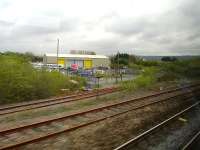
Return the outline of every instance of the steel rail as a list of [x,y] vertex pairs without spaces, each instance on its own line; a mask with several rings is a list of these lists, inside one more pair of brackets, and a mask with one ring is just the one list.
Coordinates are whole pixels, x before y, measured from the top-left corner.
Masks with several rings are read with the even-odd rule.
[[[83,97],[78,97],[78,96],[86,95],[84,93],[79,95],[73,95],[59,98],[43,100],[44,101],[36,101],[30,104],[25,104],[12,106],[1,108],[0,109],[0,116],[14,113],[24,111],[40,108],[46,107],[54,105],[63,104],[61,103],[66,103],[74,101],[83,100],[84,98],[88,98],[93,97],[98,95],[99,96],[107,93],[99,93],[98,89],[97,91],[91,92],[88,93],[91,94],[89,93],[93,94],[91,96],[87,95]],[[196,84],[193,84],[179,88],[176,88],[172,90],[167,90],[159,93],[162,94],[174,92],[178,90],[179,90],[191,87],[199,86],[200,84],[200,83]],[[41,105],[43,106],[37,106],[29,108],[26,108],[18,110],[9,111],[10,108],[11,109],[19,108],[25,106],[30,106],[35,104],[47,103],[47,102],[51,104]],[[109,93],[115,92],[120,90],[120,89],[116,87],[111,87],[113,88],[107,88],[99,90],[102,91],[107,91]],[[67,101],[67,98],[73,98],[73,97],[77,97],[78,98],[72,99],[71,100],[69,99]],[[150,95],[150,97],[155,95],[153,94],[154,95]],[[55,100],[55,103],[50,103],[53,102],[54,102]],[[108,91],[111,90],[110,92]],[[64,100],[65,98],[66,100]],[[8,111],[6,111],[7,109]],[[62,102],[59,102],[60,101]]]
[[[152,102],[148,104],[144,104],[140,106],[136,107],[132,109],[130,109],[126,111],[112,115],[102,118],[86,123],[81,124],[77,126],[67,129],[65,129],[61,131],[56,132],[47,134],[45,136],[41,136],[30,140],[24,141],[23,142],[12,145],[7,146],[3,148],[0,148],[0,150],[4,150],[12,148],[14,148],[24,145],[31,143],[32,143],[46,139],[60,134],[63,133],[72,131],[77,129],[83,127],[99,122],[100,122],[109,118],[112,118],[129,112],[135,110],[143,108],[147,106],[155,104],[160,102],[169,100],[173,98],[172,96],[171,98],[167,98],[163,100],[159,100],[154,102]],[[185,92],[184,94],[186,94]]]
[[118,147],[113,150],[119,150],[126,149],[129,145],[134,143],[135,142],[136,142],[142,138],[149,135],[153,133],[153,131],[154,131],[162,126],[166,125],[166,124],[172,120],[188,111],[197,106],[199,106],[200,102],[200,101],[199,101],[195,103],[183,110],[178,113],[177,113],[171,117],[163,121],[155,126],[139,135],[125,143]]
[[195,143],[196,139],[198,139],[200,136],[200,131],[198,132],[193,136],[191,140],[190,139],[188,143],[187,141],[187,145],[186,143],[184,147],[183,145],[183,148],[180,150],[190,150],[193,143]]
[[[18,104],[4,107],[0,107],[0,111],[9,109],[14,108],[16,108],[26,106],[37,104],[44,103],[48,102],[61,100],[75,97],[80,96],[87,94],[90,94],[95,92],[97,91],[91,91],[87,92],[82,92],[78,94],[74,94],[62,97],[48,99],[44,99],[33,101],[28,102],[24,104]],[[115,87],[111,87],[113,88],[106,88],[97,90],[100,92],[101,91],[112,89],[118,89]]]
[[[26,128],[30,128],[39,126],[41,125],[50,123],[56,121],[61,121],[68,118],[72,117],[76,117],[77,116],[82,115],[93,112],[100,111],[104,109],[107,109],[118,106],[125,104],[127,104],[133,102],[137,102],[143,100],[147,98],[149,98],[149,96],[144,96],[146,97],[142,97],[131,99],[130,100],[117,103],[109,105],[96,108],[85,111],[72,114],[56,118],[38,122],[26,125],[24,125],[17,127],[8,129],[1,131],[0,130],[0,135],[3,134],[10,132],[13,132],[18,130],[22,130]],[[188,91],[190,92],[182,93],[181,93],[177,95],[166,98],[163,100],[165,101],[169,99],[178,97],[179,96],[185,95],[189,93],[193,93],[195,91]],[[157,95],[153,94],[155,96],[153,97],[158,96],[160,95]],[[160,101],[159,99],[158,102]]]
[[[76,95],[78,94],[75,94],[67,96],[56,98],[40,100],[29,102],[28,102],[24,104],[17,104],[13,106],[0,107],[0,111],[9,109],[14,108],[25,106],[27,106],[37,104],[48,102],[53,101],[61,100],[69,98],[71,98],[87,94],[87,93],[91,94],[89,93],[99,92],[97,91],[91,91],[87,92],[86,93],[84,92],[80,94]],[[196,84],[192,84],[181,88],[186,88],[200,85],[200,83]],[[101,90],[118,89],[117,87],[112,87],[110,88],[100,89],[101,92]],[[179,89],[178,87],[177,89]],[[175,88],[174,90],[176,90]]]
[[[34,104],[34,105],[32,104],[27,106],[32,106],[32,105],[35,107],[27,108],[23,108],[24,106],[21,107],[20,105],[18,108],[22,108],[24,109],[14,110],[10,111],[8,110],[0,111],[0,116],[14,113],[19,112],[35,109],[51,106],[57,105],[60,104],[67,103],[75,101],[85,100],[87,98],[91,98],[96,96],[100,96],[105,94],[114,93],[112,92],[116,92],[120,89],[107,89],[109,90],[100,91],[92,93],[90,93],[86,95],[77,96],[72,99],[73,98],[69,99],[60,99],[60,101],[56,101],[54,100],[49,103],[45,102],[43,102],[48,104],[45,104],[37,106],[39,104]],[[15,109],[14,107],[13,109]]]

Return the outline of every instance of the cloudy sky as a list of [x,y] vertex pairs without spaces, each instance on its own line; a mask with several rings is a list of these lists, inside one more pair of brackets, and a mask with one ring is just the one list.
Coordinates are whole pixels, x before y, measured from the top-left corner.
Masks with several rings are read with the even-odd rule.
[[60,44],[61,52],[65,53],[69,53],[69,50],[88,50],[95,51],[100,54],[105,54],[109,55],[118,51],[132,53],[139,55],[200,55],[200,0],[0,0],[0,50],[3,51],[9,50],[21,52],[29,51],[40,55],[46,52],[56,52],[56,46],[57,38],[60,38]]

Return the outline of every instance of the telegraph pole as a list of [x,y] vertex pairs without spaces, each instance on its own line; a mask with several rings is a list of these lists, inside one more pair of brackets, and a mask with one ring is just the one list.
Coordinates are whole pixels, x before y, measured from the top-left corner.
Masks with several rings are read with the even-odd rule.
[[116,76],[116,83],[118,83],[118,79],[119,71],[119,52],[118,50],[117,57],[117,63]]
[[118,50],[118,55],[117,60],[118,62],[117,61],[118,65],[118,76],[119,74],[119,52]]
[[58,66],[58,60],[59,48],[59,37],[57,40],[57,68]]

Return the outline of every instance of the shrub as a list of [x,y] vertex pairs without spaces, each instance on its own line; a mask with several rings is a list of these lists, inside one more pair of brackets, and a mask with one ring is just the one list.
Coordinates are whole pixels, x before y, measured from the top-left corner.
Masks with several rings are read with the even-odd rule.
[[136,61],[136,64],[139,65],[146,67],[152,67],[160,65],[159,64],[159,62],[157,61],[152,61],[148,60],[150,61],[146,61],[139,59],[140,60]]
[[0,56],[0,103],[8,103],[13,102],[26,101],[34,99],[47,98],[47,97],[59,94],[60,90],[61,89],[65,88],[66,89],[75,90],[73,89],[78,89],[85,85],[85,80],[80,77],[73,77],[73,80],[75,80],[79,83],[75,86],[70,82],[71,78],[64,75],[60,73],[55,71],[53,72],[49,72],[45,70],[35,70],[32,66],[28,61],[28,60],[23,57],[15,56],[7,56],[4,55]]
[[140,75],[135,79],[129,81],[125,81],[121,83],[121,87],[124,89],[130,90],[134,90],[140,88],[145,88],[149,87],[153,84],[156,83],[156,75],[155,75],[157,71],[158,70],[153,67],[149,67],[151,68],[146,68],[144,69],[142,74]]
[[173,80],[188,79],[198,79],[200,76],[200,60],[198,57],[197,59],[183,60],[172,62],[166,62],[161,64],[160,67],[160,72],[159,81],[169,81]]
[[83,78],[79,76],[73,76],[69,78],[72,80],[74,80],[78,82],[78,84],[74,83],[70,84],[68,84],[68,89],[73,90],[81,88],[82,90],[82,87],[86,85],[87,82],[86,82],[85,78]]
[[158,82],[178,81],[183,79],[190,80],[198,80],[200,77],[200,58],[194,58],[196,59],[183,60],[179,60],[168,62],[157,62],[157,63],[153,61],[140,61],[139,63],[131,65],[131,67],[135,69],[142,70],[142,73],[135,79],[130,81],[126,81],[121,83],[122,88],[131,90],[143,87],[145,88],[148,87],[157,82]]

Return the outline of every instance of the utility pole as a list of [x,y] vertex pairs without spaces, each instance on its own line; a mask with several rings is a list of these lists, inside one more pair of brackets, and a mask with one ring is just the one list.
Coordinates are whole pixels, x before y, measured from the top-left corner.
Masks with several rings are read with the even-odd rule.
[[58,60],[59,48],[59,37],[57,40],[57,68],[58,66]]
[[117,63],[116,76],[116,83],[118,83],[118,79],[119,71],[119,52],[118,50],[117,57]]
[[119,50],[118,53],[118,60],[117,58],[118,64],[118,75],[119,73]]

